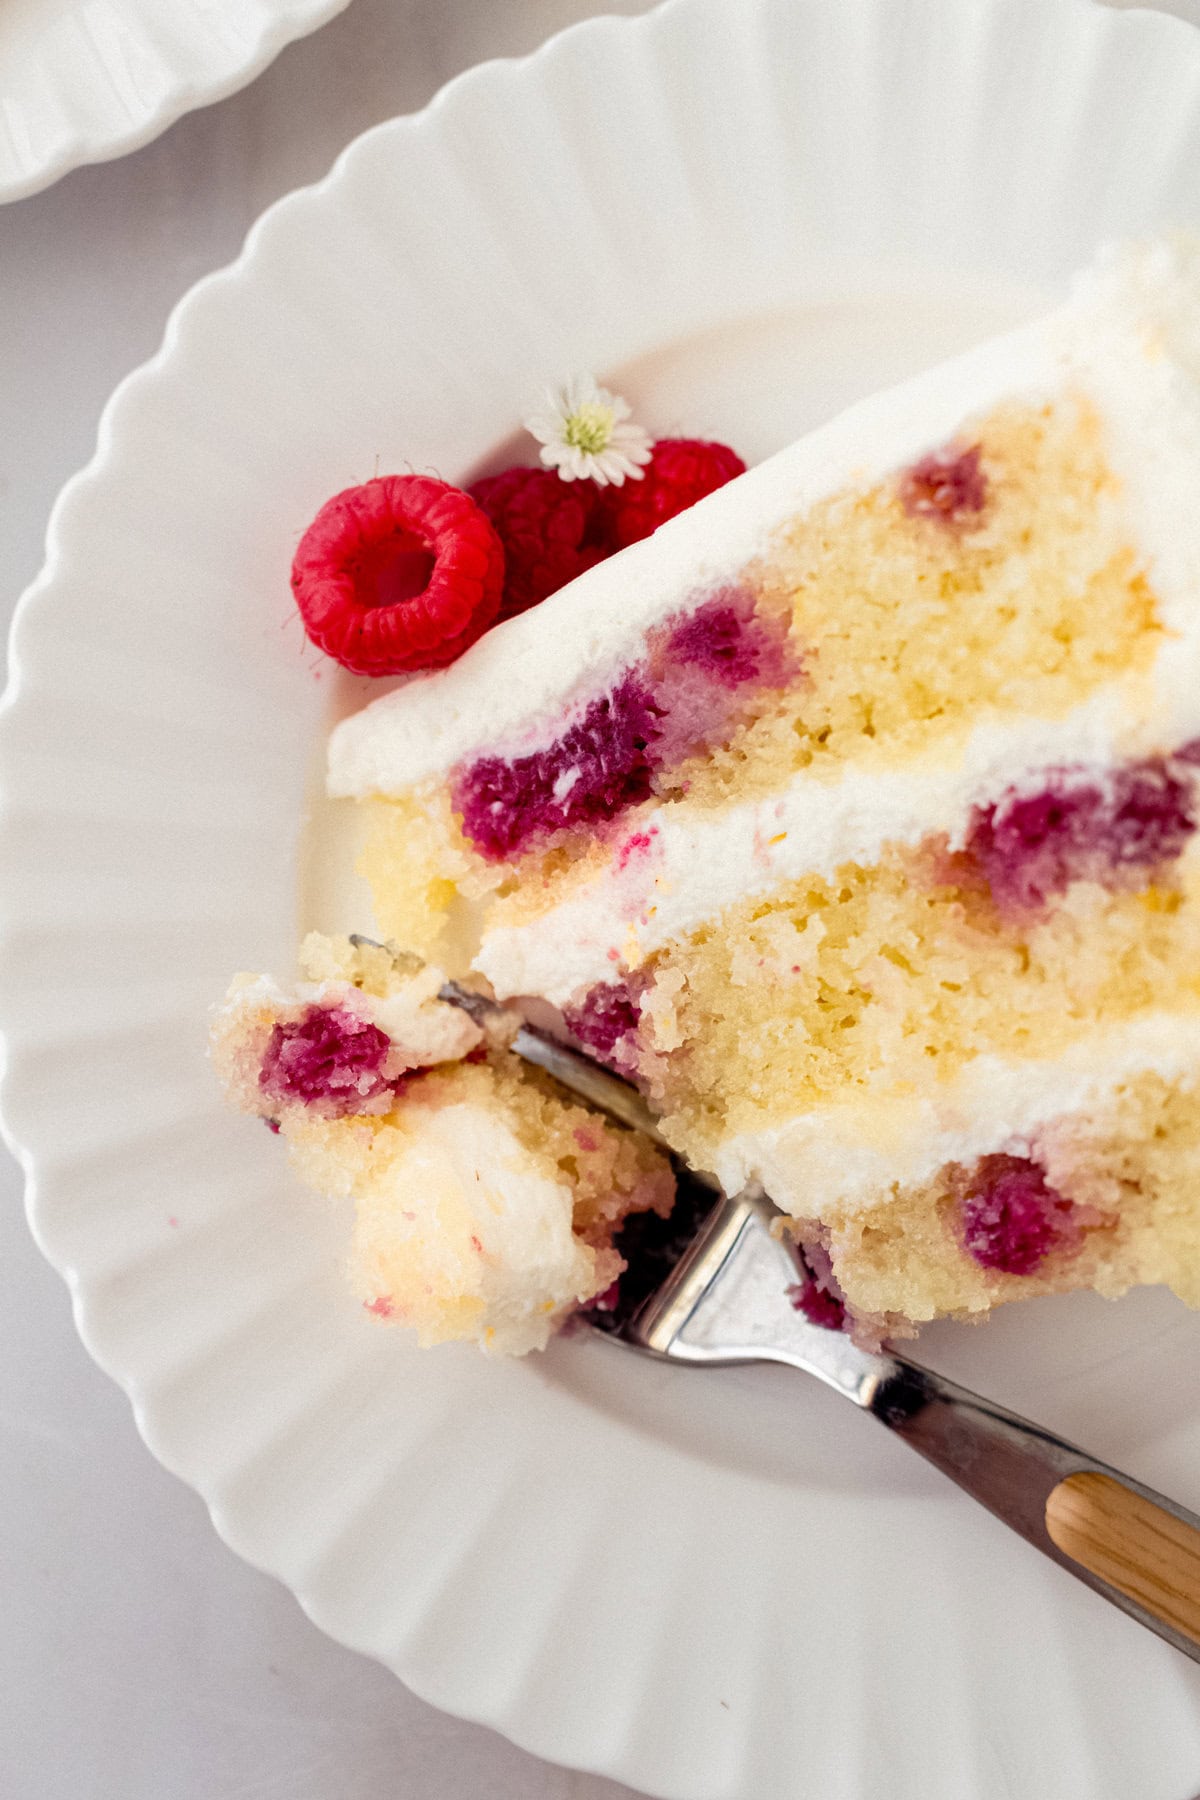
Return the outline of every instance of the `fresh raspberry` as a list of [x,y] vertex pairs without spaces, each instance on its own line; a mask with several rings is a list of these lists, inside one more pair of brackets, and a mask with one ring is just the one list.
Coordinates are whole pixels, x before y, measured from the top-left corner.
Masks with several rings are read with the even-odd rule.
[[665,522],[746,470],[746,465],[732,449],[720,443],[681,438],[657,440],[641,480],[627,482],[603,495],[604,514],[608,537],[613,549],[620,549],[650,535]]
[[424,476],[384,476],[337,494],[323,506],[302,538],[293,563],[292,589],[309,638],[345,667],[359,674],[386,675],[450,664],[497,619],[504,579],[504,549],[487,517],[466,493],[442,481]]
[[527,610],[592,566],[606,553],[594,532],[600,490],[590,481],[564,482],[552,468],[514,467],[474,483],[468,492],[489,518],[504,547],[506,571],[500,618],[507,618]]

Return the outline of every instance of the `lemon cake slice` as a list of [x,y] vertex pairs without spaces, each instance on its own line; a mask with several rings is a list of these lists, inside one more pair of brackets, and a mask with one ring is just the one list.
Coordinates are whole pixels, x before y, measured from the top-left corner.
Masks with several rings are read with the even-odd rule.
[[518,1354],[540,1347],[576,1308],[600,1301],[626,1266],[613,1244],[614,1233],[633,1212],[670,1213],[675,1181],[667,1161],[645,1140],[578,1105],[484,1034],[465,1013],[437,999],[441,973],[385,946],[312,934],[301,948],[302,979],[285,989],[263,976],[238,976],[213,1022],[212,1053],[218,1073],[237,1106],[268,1121],[284,1140],[294,1167],[308,1186],[355,1205],[349,1272],[352,1287],[371,1314],[413,1327],[424,1346],[452,1339],[472,1339],[488,1352]]
[[793,1219],[813,1276],[801,1305],[892,1332],[1035,1292],[1162,1281],[1200,1302],[1200,859],[1200,248],[1174,239],[1109,252],[1050,316],[855,407],[479,640],[453,667],[412,679],[339,725],[329,747],[329,792],[362,802],[363,860],[382,934],[455,974],[474,971],[500,999],[552,1005],[562,1030],[636,1080],[663,1112],[668,1138],[732,1189],[756,1177]]

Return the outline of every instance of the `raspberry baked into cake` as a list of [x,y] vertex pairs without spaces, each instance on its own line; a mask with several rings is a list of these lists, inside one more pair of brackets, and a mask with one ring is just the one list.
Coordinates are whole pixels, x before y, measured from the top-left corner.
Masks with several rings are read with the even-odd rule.
[[[1037,1293],[1161,1282],[1200,1305],[1200,246],[1175,239],[1109,252],[1052,315],[864,403],[655,526],[653,456],[642,448],[623,486],[650,522],[620,551],[593,515],[570,527],[576,577],[339,724],[329,744],[328,790],[361,806],[362,858],[389,973],[362,973],[353,946],[311,948],[303,998],[246,982],[217,1021],[218,1052],[235,1098],[277,1121],[316,1186],[357,1196],[356,1280],[365,1299],[438,1335],[475,1335],[485,1315],[509,1349],[545,1341],[535,1305],[552,1324],[600,1293],[621,1265],[612,1235],[631,1212],[669,1208],[671,1174],[650,1149],[543,1088],[434,997],[445,970],[540,1018],[642,1087],[680,1154],[733,1191],[756,1178],[790,1218],[812,1276],[800,1302],[815,1318],[893,1334]],[[307,1018],[355,1017],[334,1104],[279,1083]],[[468,1229],[463,1167],[431,1183],[406,1156],[453,1157],[466,1142],[464,1167],[531,1171],[500,1176],[494,1236]],[[520,1250],[530,1287],[511,1299],[504,1232],[553,1212],[538,1181],[558,1185],[556,1249]],[[484,610],[504,610],[503,571]]]
[[318,1191],[357,1203],[349,1269],[352,1286],[372,1314],[414,1326],[423,1344],[470,1337],[492,1352],[519,1353],[543,1346],[562,1319],[609,1289],[625,1265],[611,1244],[615,1231],[633,1211],[670,1212],[676,1186],[668,1162],[646,1139],[595,1116],[494,1042],[464,1012],[438,999],[439,971],[376,944],[311,934],[301,948],[302,979],[285,992],[265,978],[238,978],[213,1026],[213,1056],[219,1074],[237,1105],[268,1120],[284,1139],[297,1172]]

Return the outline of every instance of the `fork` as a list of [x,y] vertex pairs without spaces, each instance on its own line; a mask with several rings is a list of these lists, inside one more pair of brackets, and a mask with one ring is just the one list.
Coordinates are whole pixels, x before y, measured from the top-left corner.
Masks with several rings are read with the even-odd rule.
[[[864,1410],[1059,1566],[1196,1662],[1200,1662],[1200,1517],[1057,1435],[889,1349],[869,1351],[838,1331],[810,1323],[794,1306],[789,1295],[804,1275],[798,1252],[782,1232],[784,1216],[757,1186],[730,1197],[705,1173],[687,1170],[684,1177],[717,1197],[688,1247],[656,1289],[607,1321],[606,1334],[643,1353],[699,1367],[778,1361],[812,1375]],[[682,1169],[645,1101],[631,1085],[549,1034],[523,1023],[505,1034],[510,1049],[552,1075],[573,1094],[653,1139]],[[490,1027],[514,1016],[479,994],[449,982],[441,995]]]

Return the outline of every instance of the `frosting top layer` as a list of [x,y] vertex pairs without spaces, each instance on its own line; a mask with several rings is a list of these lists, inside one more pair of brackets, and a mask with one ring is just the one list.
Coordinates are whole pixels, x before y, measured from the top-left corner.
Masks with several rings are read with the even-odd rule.
[[1052,388],[1056,373],[1043,321],[971,352],[883,396],[865,402],[719,489],[645,539],[592,568],[535,608],[496,628],[447,670],[412,679],[336,727],[329,748],[328,789],[334,797],[394,794],[441,775],[482,749],[505,756],[524,755],[549,743],[585,705],[643,653],[646,632],[672,614],[703,600],[764,548],[778,522],[849,483],[902,464],[949,436],[966,410],[1015,391],[1037,393]]
[[510,757],[541,749],[639,656],[652,626],[702,599],[765,549],[779,523],[841,489],[884,476],[945,442],[968,416],[1006,399],[1047,397],[1069,385],[1084,390],[1105,420],[1111,454],[1127,486],[1130,508],[1169,627],[1191,617],[1200,588],[1200,521],[1193,478],[1200,463],[1200,243],[1165,241],[1110,252],[1076,283],[1070,300],[1046,318],[975,348],[885,393],[867,399],[709,496],[641,542],[593,568],[533,610],[496,628],[447,670],[415,678],[340,724],[331,736],[327,784],[333,796],[397,794],[439,777],[481,750]]

